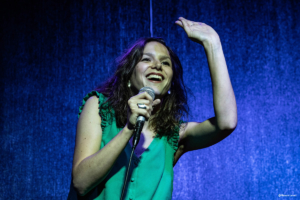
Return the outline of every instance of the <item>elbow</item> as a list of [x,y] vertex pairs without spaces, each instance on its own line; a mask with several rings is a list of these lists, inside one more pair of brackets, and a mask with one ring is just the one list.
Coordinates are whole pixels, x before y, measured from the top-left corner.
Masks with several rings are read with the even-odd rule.
[[76,191],[78,195],[83,196],[87,195],[96,185],[103,181],[104,176],[98,180],[95,177],[95,176],[87,174],[88,172],[85,171],[85,172],[80,171],[78,168],[73,168],[73,177],[72,182],[73,186]]
[[226,125],[225,129],[226,127],[226,130],[233,130],[231,131],[235,130],[235,129],[237,125],[237,120],[233,120],[235,121],[231,121]]
[[80,181],[74,177],[73,178],[73,182],[72,182],[75,189],[80,196],[84,196],[87,192],[87,188],[83,185],[85,184],[82,184],[82,181]]
[[220,130],[224,131],[229,133],[229,134],[234,131],[237,125],[237,118],[233,118],[235,119],[230,119],[225,122],[222,123],[218,126]]

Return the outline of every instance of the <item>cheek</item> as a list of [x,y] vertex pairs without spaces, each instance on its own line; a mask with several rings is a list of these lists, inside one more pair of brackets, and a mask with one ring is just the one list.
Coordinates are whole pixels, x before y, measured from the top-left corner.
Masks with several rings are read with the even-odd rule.
[[168,69],[166,72],[168,77],[168,81],[166,85],[166,89],[169,90],[171,88],[173,76],[173,70],[172,69]]
[[131,79],[134,79],[138,77],[140,72],[140,67],[137,65],[134,70],[132,74]]
[[142,81],[143,79],[143,70],[141,68],[137,68],[136,71],[135,77],[137,80],[138,81]]
[[169,69],[168,72],[167,71],[170,81],[171,81],[173,77],[173,70],[171,69]]
[[143,66],[140,66],[138,64],[132,74],[131,79],[130,77],[131,82],[134,86],[138,88],[142,86],[143,86],[144,83],[143,78],[144,69]]
[[138,76],[142,76],[144,72],[144,69],[141,67],[137,68],[136,71]]
[[145,65],[144,67],[141,63],[139,64],[135,67],[135,70],[136,76],[142,75],[143,74],[145,70]]

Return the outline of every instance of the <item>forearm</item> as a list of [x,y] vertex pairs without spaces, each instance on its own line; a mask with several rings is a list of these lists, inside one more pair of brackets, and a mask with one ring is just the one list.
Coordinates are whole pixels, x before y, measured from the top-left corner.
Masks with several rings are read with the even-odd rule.
[[94,154],[88,157],[81,161],[79,165],[73,169],[73,180],[74,186],[78,191],[82,195],[86,194],[87,192],[104,179],[109,171],[110,170],[122,151],[123,151],[132,135],[133,130],[129,130],[126,125],[111,141],[100,150]]
[[220,40],[217,38],[210,42],[204,43],[204,46],[207,58],[212,81],[213,91],[213,100],[216,119],[216,125],[221,129],[235,129],[237,122],[237,110],[235,97],[233,89],[231,83],[227,67]]

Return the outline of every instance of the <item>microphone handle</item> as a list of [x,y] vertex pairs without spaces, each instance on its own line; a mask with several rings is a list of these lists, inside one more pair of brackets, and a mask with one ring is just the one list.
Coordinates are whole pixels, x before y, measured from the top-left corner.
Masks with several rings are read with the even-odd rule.
[[134,150],[135,149],[140,139],[140,135],[144,125],[145,119],[145,117],[143,116],[139,116],[137,119],[137,120],[134,130],[133,146]]

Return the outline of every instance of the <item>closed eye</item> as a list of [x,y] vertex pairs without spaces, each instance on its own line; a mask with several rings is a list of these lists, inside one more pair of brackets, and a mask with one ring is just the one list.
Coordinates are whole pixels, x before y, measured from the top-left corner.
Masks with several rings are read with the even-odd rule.
[[140,61],[150,61],[150,59],[148,58],[144,58]]
[[170,66],[170,63],[168,62],[162,62],[163,65],[167,65]]

